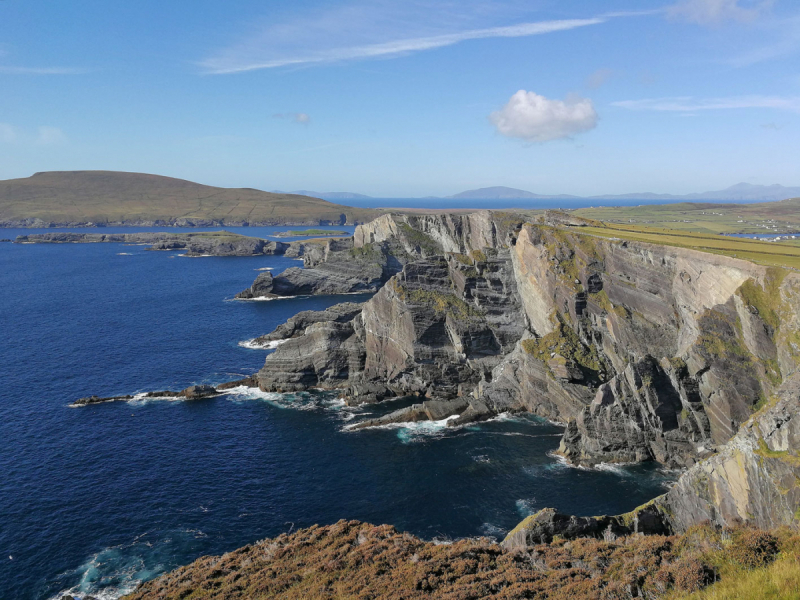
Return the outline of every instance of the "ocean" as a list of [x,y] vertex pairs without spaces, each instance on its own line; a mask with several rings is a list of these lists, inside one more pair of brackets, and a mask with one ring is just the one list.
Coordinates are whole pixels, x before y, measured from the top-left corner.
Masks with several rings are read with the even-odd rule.
[[[524,517],[546,506],[581,515],[625,512],[661,493],[675,475],[651,465],[586,470],[568,467],[552,456],[562,428],[532,417],[505,415],[486,423],[451,430],[436,422],[349,432],[346,425],[364,416],[384,413],[404,405],[403,399],[361,409],[349,409],[332,394],[268,394],[242,386],[221,397],[195,401],[138,400],[77,408],[67,406],[78,397],[183,388],[194,383],[219,383],[251,374],[262,365],[267,351],[247,348],[245,341],[268,332],[300,310],[320,309],[342,301],[366,300],[368,296],[301,297],[263,302],[233,301],[233,295],[250,285],[260,269],[280,270],[303,263],[284,257],[187,257],[120,244],[25,245],[4,243],[0,245],[0,442],[0,600],[52,599],[67,594],[113,599],[133,589],[137,583],[205,555],[223,553],[259,539],[319,523],[350,519],[389,524],[427,539],[485,535],[500,538]],[[254,236],[292,228],[228,228]],[[0,230],[1,239],[34,230]],[[101,232],[145,230],[141,228],[102,228]]]

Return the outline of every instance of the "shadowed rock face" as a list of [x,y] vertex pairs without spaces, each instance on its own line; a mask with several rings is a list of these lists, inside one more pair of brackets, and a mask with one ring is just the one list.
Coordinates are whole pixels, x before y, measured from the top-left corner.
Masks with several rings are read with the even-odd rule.
[[706,521],[726,526],[747,522],[763,528],[773,528],[781,526],[797,527],[800,516],[800,458],[800,375],[796,375],[785,382],[765,407],[752,417],[717,454],[687,471],[669,493],[657,499],[656,504],[674,530],[685,531],[689,527]]
[[[671,467],[687,467],[717,451],[751,415],[755,405],[772,394],[781,380],[794,372],[799,348],[793,342],[800,296],[797,276],[743,261],[685,249],[582,236],[579,220],[552,216],[538,224],[525,224],[519,215],[483,212],[466,215],[384,216],[357,229],[352,242],[326,247],[305,257],[309,268],[275,276],[260,276],[275,294],[277,280],[293,282],[277,292],[296,291],[303,280],[316,282],[302,289],[314,294],[366,285],[380,289],[348,323],[341,318],[313,317],[303,333],[292,325],[293,338],[268,357],[257,378],[264,390],[296,390],[305,387],[339,388],[349,403],[373,402],[387,397],[413,395],[450,403],[449,415],[464,421],[506,411],[528,411],[567,425],[559,451],[573,464],[655,460]],[[423,418],[424,409],[390,418]],[[375,268],[358,271],[364,260]]]

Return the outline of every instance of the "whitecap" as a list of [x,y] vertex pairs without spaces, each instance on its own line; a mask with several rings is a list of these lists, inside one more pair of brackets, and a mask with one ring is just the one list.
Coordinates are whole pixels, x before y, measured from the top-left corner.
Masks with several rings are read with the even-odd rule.
[[612,473],[621,477],[628,477],[632,474],[625,469],[626,466],[632,466],[637,463],[628,462],[626,463],[598,463],[595,467],[596,470],[608,472]]
[[154,537],[151,531],[138,536],[129,544],[108,547],[91,556],[74,570],[61,574],[58,578],[73,583],[70,587],[50,596],[50,600],[59,600],[68,595],[80,599],[90,596],[99,600],[115,600],[134,591],[141,582],[149,580],[176,566],[170,563],[179,547],[199,549],[194,541],[208,536],[200,530],[173,530]]
[[260,267],[262,268],[257,268],[253,270],[260,271],[270,271],[274,269],[274,267]]
[[505,537],[507,530],[499,526],[486,522],[481,525],[480,530],[485,536],[500,539]]
[[520,499],[515,502],[516,507],[519,514],[524,518],[532,515],[539,511],[535,508],[536,504],[536,498],[534,497],[532,498],[524,499]]
[[434,421],[403,422],[378,425],[369,429],[385,429],[389,430],[396,429],[398,438],[404,443],[411,443],[422,441],[427,438],[444,436],[448,429],[448,422],[459,417],[457,415],[452,415],[442,420]]
[[125,252],[121,252],[116,254],[119,256],[130,256],[134,255],[131,253]]
[[237,298],[229,299],[229,301],[257,302],[271,301],[275,300],[292,299],[308,297],[309,296],[277,296],[265,297],[261,297],[247,298]]
[[274,349],[292,338],[281,339],[265,342],[257,342],[256,338],[238,342],[238,346],[249,349],[258,350],[265,350]]
[[319,410],[332,412],[339,418],[346,420],[352,419],[360,408],[347,406],[344,400],[328,392],[312,394],[307,392],[289,393],[265,392],[256,387],[249,387],[244,385],[224,390],[224,394],[231,400],[235,402],[242,402],[256,400],[264,401],[276,408],[309,411]]

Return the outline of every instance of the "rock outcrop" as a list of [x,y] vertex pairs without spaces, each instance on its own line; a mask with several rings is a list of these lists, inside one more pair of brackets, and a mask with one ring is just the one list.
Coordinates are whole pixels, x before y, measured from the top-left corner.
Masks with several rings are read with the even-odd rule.
[[181,233],[150,232],[123,234],[97,234],[58,232],[17,236],[16,243],[117,243],[150,245],[150,250],[181,250],[188,256],[247,256],[270,255],[302,256],[306,245],[316,245],[315,242],[278,242],[221,231],[221,232]]
[[239,380],[228,382],[215,386],[201,384],[190,386],[180,391],[154,391],[133,395],[126,395],[103,397],[92,395],[75,400],[69,405],[73,407],[80,407],[111,402],[150,399],[160,399],[169,398],[181,400],[195,400],[213,397],[222,394],[226,390],[239,386],[255,387],[257,383],[252,377]]
[[[448,416],[494,414],[505,411],[529,411],[566,426],[559,452],[572,463],[657,461],[669,467],[688,467],[714,453],[733,436],[759,403],[772,395],[781,381],[795,371],[800,349],[793,336],[798,326],[800,276],[778,269],[693,250],[583,235],[581,219],[552,214],[533,225],[518,215],[485,211],[465,215],[385,216],[357,228],[351,243],[335,239],[305,255],[306,269],[259,277],[249,295],[288,295],[379,289],[351,320],[316,318],[302,331],[291,325],[293,339],[268,356],[257,377],[262,390],[293,391],[310,387],[339,390],[353,404],[410,395],[451,403]],[[404,416],[421,419],[424,409]]]

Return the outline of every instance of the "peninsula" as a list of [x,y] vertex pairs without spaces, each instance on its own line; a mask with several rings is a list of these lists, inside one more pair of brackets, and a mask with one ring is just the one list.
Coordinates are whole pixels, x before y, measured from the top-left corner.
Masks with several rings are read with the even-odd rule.
[[250,188],[222,188],[203,185],[180,179],[149,174],[108,171],[61,171],[37,173],[27,178],[0,181],[0,227],[67,227],[116,225],[161,226],[328,225],[352,224],[372,219],[380,213],[370,209],[353,208],[336,204],[317,198],[294,194],[272,193]]

